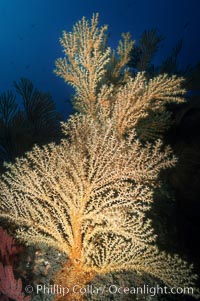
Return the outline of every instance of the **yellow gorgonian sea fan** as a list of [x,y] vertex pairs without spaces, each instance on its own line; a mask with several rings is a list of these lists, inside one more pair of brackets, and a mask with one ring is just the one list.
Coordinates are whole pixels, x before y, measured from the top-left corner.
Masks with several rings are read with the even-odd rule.
[[146,72],[139,72],[135,75],[129,72],[127,65],[130,59],[130,53],[134,43],[129,33],[123,34],[116,51],[107,46],[107,26],[98,27],[98,14],[94,14],[91,20],[88,20],[84,17],[74,25],[71,32],[63,31],[60,41],[64,54],[64,56],[56,60],[56,64],[55,73],[62,78],[70,85],[74,88],[75,92],[73,99],[74,108],[79,112],[89,115],[103,123],[110,118],[120,138],[126,136],[128,132],[139,124],[143,128],[144,134],[138,129],[139,137],[159,137],[169,125],[171,122],[170,116],[165,107],[167,103],[180,103],[184,101],[183,96],[186,90],[182,87],[184,79],[180,77],[161,74],[151,79],[147,78]]
[[15,164],[8,165],[8,171],[1,177],[0,208],[0,217],[18,225],[17,237],[26,243],[35,245],[42,243],[52,246],[58,250],[67,254],[68,260],[56,277],[57,284],[70,287],[70,293],[62,300],[82,300],[83,296],[76,294],[72,295],[72,289],[75,284],[83,287],[97,275],[112,272],[126,270],[133,270],[150,274],[162,280],[169,286],[193,286],[196,276],[192,275],[191,267],[177,256],[170,256],[158,250],[155,243],[155,237],[150,220],[146,218],[146,213],[149,209],[153,200],[153,187],[158,184],[158,177],[160,170],[173,166],[176,160],[171,153],[169,148],[162,150],[162,145],[159,140],[153,145],[142,146],[132,132],[126,141],[119,140],[112,128],[112,124],[107,124],[104,128],[88,117],[74,116],[63,128],[68,137],[57,145],[53,143],[41,148],[36,147],[23,158],[17,159]]
[[64,53],[64,57],[56,59],[56,63],[55,73],[62,78],[75,89],[75,93],[73,101],[74,106],[79,112],[89,114],[95,118],[95,116],[98,112],[99,104],[98,95],[101,95],[101,100],[111,94],[111,90],[107,82],[117,81],[121,71],[129,60],[130,56],[129,55],[133,45],[133,41],[131,41],[130,33],[122,34],[122,40],[120,40],[116,53],[107,46],[107,25],[98,28],[98,14],[93,14],[91,21],[88,20],[84,17],[74,25],[72,31],[70,32],[63,31],[62,37],[59,39]]

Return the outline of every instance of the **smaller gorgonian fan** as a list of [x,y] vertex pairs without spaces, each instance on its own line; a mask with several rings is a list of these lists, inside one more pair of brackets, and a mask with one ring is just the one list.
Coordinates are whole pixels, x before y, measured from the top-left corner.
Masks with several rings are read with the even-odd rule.
[[[44,243],[54,247],[60,251],[67,253],[68,259],[66,264],[57,275],[56,279],[58,284],[72,288],[76,283],[82,287],[90,281],[98,274],[102,274],[124,270],[133,270],[148,273],[162,280],[169,286],[193,286],[196,276],[192,275],[190,266],[176,256],[172,257],[158,250],[155,244],[155,237],[150,221],[146,218],[145,214],[149,209],[153,199],[153,187],[158,184],[158,177],[160,170],[173,166],[176,160],[171,153],[169,148],[162,150],[162,143],[158,140],[153,147],[149,143],[144,147],[135,139],[133,131],[126,142],[118,139],[109,124],[104,129],[88,117],[76,116],[63,126],[67,137],[59,145],[51,144],[42,148],[36,147],[23,158],[17,159],[15,165],[9,165],[9,170],[2,176],[0,198],[0,216],[19,226],[18,237],[28,244]],[[65,300],[81,300],[80,296],[69,294]]]
[[[71,32],[64,32],[60,41],[64,53],[64,57],[56,59],[56,63],[55,73],[62,78],[70,85],[74,88],[73,105],[77,112],[88,115],[97,120],[103,123],[110,118],[121,139],[125,137],[129,131],[138,126],[142,128],[142,133],[138,129],[137,134],[142,139],[155,139],[161,136],[171,123],[170,115],[166,106],[169,103],[179,103],[184,102],[184,97],[185,91],[182,87],[184,80],[174,75],[160,74],[151,79],[145,72],[139,72],[133,76],[127,66],[131,56],[131,50],[134,44],[129,33],[123,34],[116,51],[107,46],[107,26],[99,27],[98,20],[98,14],[94,14],[91,20],[88,20],[84,17],[74,25]],[[144,54],[140,65],[146,65],[156,50],[161,37],[155,35],[155,31],[151,31],[144,34],[143,45]],[[151,43],[151,48],[150,53],[148,47]],[[150,38],[150,44],[147,42]],[[145,68],[139,68],[140,71]]]

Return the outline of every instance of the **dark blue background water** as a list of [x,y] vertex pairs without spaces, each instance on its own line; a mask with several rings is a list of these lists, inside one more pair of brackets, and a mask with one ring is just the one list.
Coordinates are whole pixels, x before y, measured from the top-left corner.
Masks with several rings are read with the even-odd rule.
[[68,108],[65,100],[70,98],[71,89],[59,78],[53,74],[54,64],[55,60],[62,55],[61,48],[58,40],[61,35],[62,30],[71,31],[73,24],[84,16],[91,18],[93,12],[100,12],[100,24],[109,24],[110,40],[110,45],[115,48],[122,32],[130,31],[133,38],[137,41],[144,30],[157,27],[160,34],[167,36],[155,59],[157,63],[167,56],[180,37],[184,38],[183,48],[180,57],[180,63],[183,67],[189,64],[194,65],[199,59],[200,42],[199,39],[200,17],[200,0],[102,0],[0,0],[0,39],[1,43],[0,52],[0,92],[7,90],[12,88],[13,79],[17,81],[22,77],[26,77],[33,81],[37,88],[45,92],[49,91],[52,95],[57,105],[58,110],[66,116]]

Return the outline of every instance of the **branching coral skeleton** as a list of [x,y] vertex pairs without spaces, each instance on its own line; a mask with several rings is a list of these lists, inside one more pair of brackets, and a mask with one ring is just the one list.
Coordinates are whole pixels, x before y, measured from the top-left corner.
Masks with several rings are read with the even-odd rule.
[[[60,144],[50,144],[42,148],[36,147],[23,158],[18,158],[15,164],[9,164],[7,172],[1,178],[0,217],[18,225],[17,237],[28,244],[44,243],[66,253],[69,260],[55,278],[58,284],[71,288],[76,284],[83,286],[92,280],[96,275],[125,270],[133,270],[144,273],[148,273],[160,279],[170,286],[194,286],[196,275],[192,275],[192,267],[177,256],[170,256],[158,250],[151,222],[145,215],[152,205],[154,188],[159,185],[159,174],[161,170],[174,166],[176,160],[169,147],[163,148],[161,141],[150,144],[143,145],[137,140],[133,129],[137,121],[147,113],[146,109],[151,105],[156,110],[162,110],[163,104],[169,101],[183,101],[181,85],[182,80],[174,77],[168,78],[165,74],[147,82],[144,73],[139,73],[134,80],[127,76],[127,81],[116,87],[105,84],[106,66],[110,59],[111,50],[105,47],[105,27],[97,28],[98,16],[93,16],[91,24],[84,18],[74,26],[73,33],[64,33],[61,42],[67,57],[56,62],[57,73],[76,88],[75,101],[82,114],[74,115],[68,122],[63,124],[63,132],[67,135]],[[80,295],[68,295],[62,300],[82,300]],[[102,95],[112,99],[108,106],[102,106]],[[121,69],[129,57],[121,54],[124,63],[119,65]],[[119,49],[129,49],[126,39],[126,46]]]

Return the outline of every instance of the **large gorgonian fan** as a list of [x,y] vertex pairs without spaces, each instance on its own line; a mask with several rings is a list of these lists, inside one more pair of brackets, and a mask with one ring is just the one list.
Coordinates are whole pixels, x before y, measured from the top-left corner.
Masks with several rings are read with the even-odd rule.
[[[80,116],[74,116],[68,123],[63,125],[65,133],[68,138],[63,140],[59,145],[51,144],[42,148],[36,147],[23,158],[17,160],[14,165],[9,165],[8,170],[2,177],[1,182],[0,205],[0,216],[14,223],[19,227],[18,238],[28,244],[44,243],[66,253],[68,257],[66,264],[56,276],[57,283],[72,288],[76,284],[83,286],[93,279],[96,275],[123,270],[133,270],[148,273],[162,280],[169,286],[193,286],[196,276],[191,274],[191,267],[186,263],[176,256],[172,257],[158,250],[155,244],[155,237],[150,220],[146,218],[146,213],[149,209],[153,200],[153,189],[158,183],[158,177],[160,170],[173,166],[176,161],[168,147],[163,151],[161,142],[157,141],[153,147],[150,143],[144,147],[135,139],[133,131],[127,141],[119,140],[112,128],[112,124],[107,124],[104,128],[92,119]],[[65,300],[81,300],[81,296],[68,294]]]

